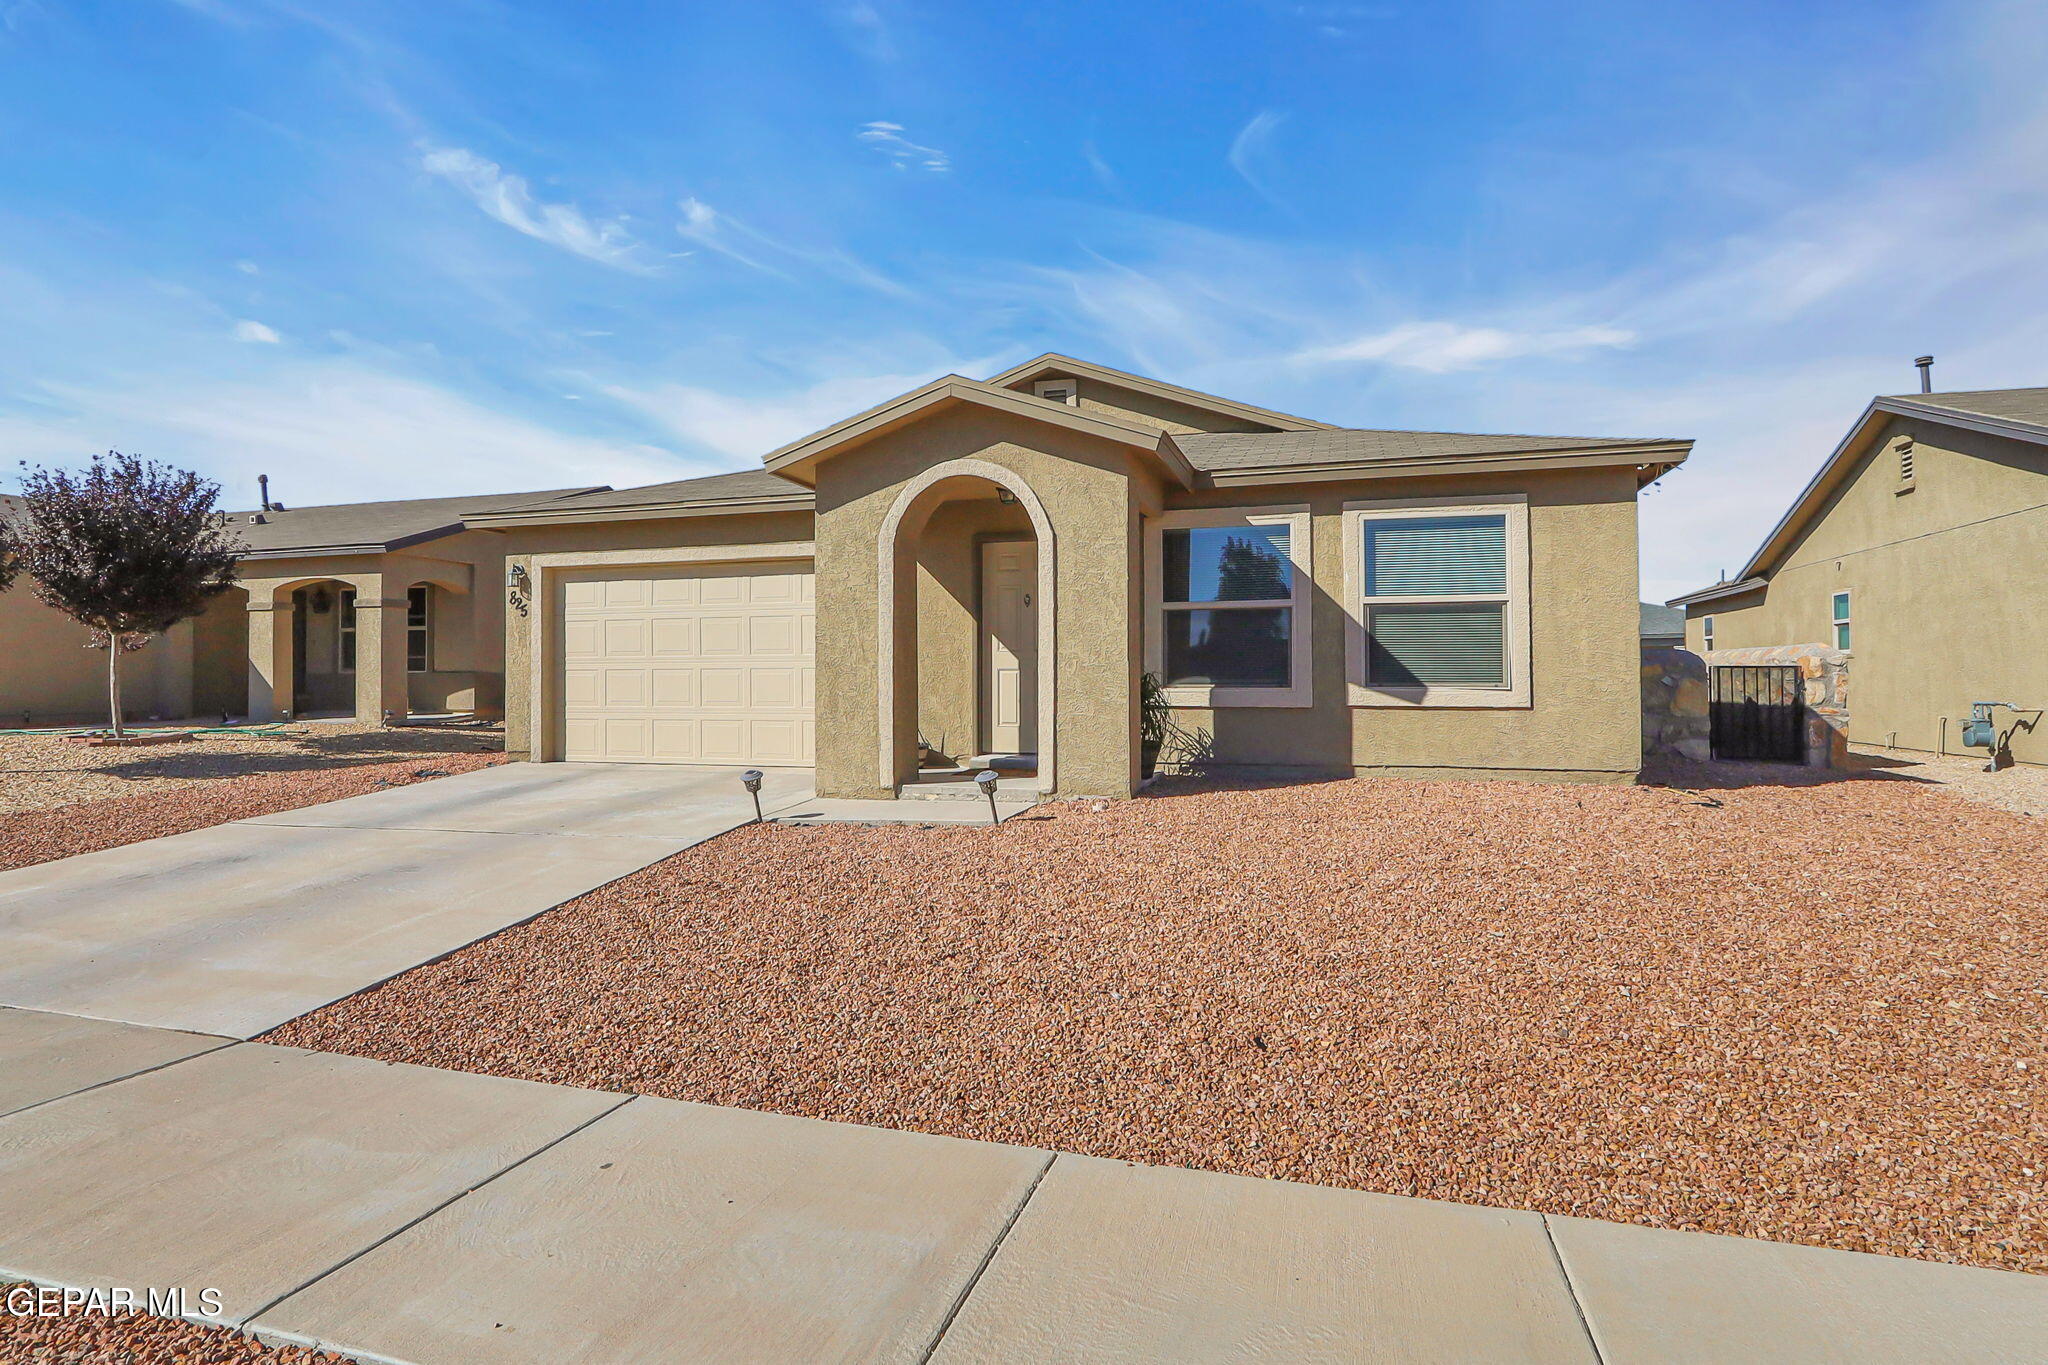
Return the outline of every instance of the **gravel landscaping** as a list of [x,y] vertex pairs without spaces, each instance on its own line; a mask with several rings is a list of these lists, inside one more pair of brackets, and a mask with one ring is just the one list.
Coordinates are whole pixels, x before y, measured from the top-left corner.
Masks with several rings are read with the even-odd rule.
[[343,1357],[299,1347],[271,1348],[232,1330],[134,1312],[107,1315],[76,1312],[60,1316],[38,1317],[8,1312],[6,1291],[14,1286],[0,1285],[0,1361],[37,1365],[236,1365],[240,1362],[265,1362],[269,1365],[346,1365]]
[[312,720],[274,730],[212,735],[168,745],[139,748],[97,748],[68,744],[55,735],[0,730],[0,815],[144,793],[177,793],[251,775],[322,772],[354,766],[388,764],[415,756],[502,752],[502,727],[492,724],[398,727]]
[[[304,770],[217,776],[204,781],[186,780],[167,787],[150,787],[142,794],[79,801],[68,805],[0,813],[0,871],[324,802],[467,771],[504,761],[502,753],[480,752],[423,749],[404,761],[312,766]],[[92,754],[135,753],[121,750],[84,750]]]
[[2016,1269],[2048,1270],[2041,1020],[2048,993],[2048,904],[2040,823],[1907,780],[1800,780],[1708,790],[1360,780],[1232,791],[1182,784],[1135,802],[1064,804],[991,828],[746,827],[273,1032],[269,1040],[378,1058],[1224,1171]]

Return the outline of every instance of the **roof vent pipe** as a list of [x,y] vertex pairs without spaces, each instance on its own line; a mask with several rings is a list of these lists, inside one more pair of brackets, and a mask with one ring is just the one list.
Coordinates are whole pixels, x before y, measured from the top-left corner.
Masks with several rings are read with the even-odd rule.
[[1934,358],[1930,355],[1924,355],[1916,358],[1914,363],[1918,369],[1920,378],[1920,392],[1925,393],[1931,392],[1931,368]]
[[268,474],[259,474],[260,510],[268,513],[272,508],[268,488]]

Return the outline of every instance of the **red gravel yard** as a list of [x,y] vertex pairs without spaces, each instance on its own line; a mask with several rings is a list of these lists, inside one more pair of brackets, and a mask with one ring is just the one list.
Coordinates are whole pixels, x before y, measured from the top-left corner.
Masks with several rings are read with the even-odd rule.
[[492,727],[428,728],[310,725],[137,749],[69,747],[55,736],[0,732],[0,871],[458,773],[503,761],[501,732]]
[[2041,822],[1900,779],[1712,791],[1364,780],[1246,790],[1180,789],[1125,803],[1069,803],[995,829],[741,829],[273,1032],[270,1040],[402,1061],[1240,1173],[2015,1269],[2048,1271],[2048,1111],[2041,1082],[2048,989],[2048,893]]

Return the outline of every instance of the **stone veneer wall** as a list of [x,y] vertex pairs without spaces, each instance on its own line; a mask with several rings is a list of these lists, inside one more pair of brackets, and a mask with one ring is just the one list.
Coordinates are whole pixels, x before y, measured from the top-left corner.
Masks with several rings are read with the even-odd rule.
[[1707,667],[1700,655],[1678,647],[1644,646],[1641,650],[1642,750],[1644,758],[1675,757],[1704,761],[1710,757]]
[[1818,643],[1753,647],[1712,651],[1703,655],[1707,666],[1796,665],[1803,679],[1803,700],[1806,710],[1806,765],[1813,767],[1843,767],[1848,753],[1847,729],[1849,721],[1849,653]]

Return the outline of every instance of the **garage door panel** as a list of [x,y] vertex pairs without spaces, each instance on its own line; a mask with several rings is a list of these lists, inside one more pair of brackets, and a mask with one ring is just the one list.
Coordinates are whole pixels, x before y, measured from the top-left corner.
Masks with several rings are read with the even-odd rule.
[[655,616],[650,623],[650,633],[653,653],[658,656],[671,657],[694,657],[702,652],[698,619],[686,616]]
[[747,619],[740,616],[703,616],[698,621],[699,651],[707,657],[738,657],[747,653]]
[[701,669],[698,674],[701,691],[701,705],[708,708],[740,711],[747,706],[747,670],[725,667]]
[[750,691],[749,701],[752,710],[787,711],[803,707],[803,686],[799,669],[756,668],[749,673]]
[[809,570],[790,567],[683,566],[586,572],[566,576],[558,600],[561,755],[572,760],[804,765],[814,762],[814,580]]
[[702,703],[697,670],[693,668],[659,668],[652,671],[652,705],[657,708],[694,708]]

